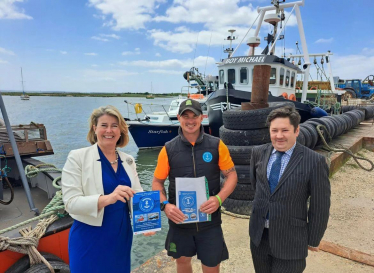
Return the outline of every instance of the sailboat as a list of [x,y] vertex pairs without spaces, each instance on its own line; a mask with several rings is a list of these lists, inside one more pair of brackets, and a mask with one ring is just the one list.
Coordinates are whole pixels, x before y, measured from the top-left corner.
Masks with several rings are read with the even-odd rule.
[[22,86],[22,95],[20,96],[21,100],[29,100],[30,98],[30,96],[25,93],[24,88],[24,83],[23,79],[22,66],[21,68],[21,76],[22,82],[21,80]]
[[146,95],[146,99],[154,99],[153,92],[153,86],[151,81],[151,93],[148,95]]

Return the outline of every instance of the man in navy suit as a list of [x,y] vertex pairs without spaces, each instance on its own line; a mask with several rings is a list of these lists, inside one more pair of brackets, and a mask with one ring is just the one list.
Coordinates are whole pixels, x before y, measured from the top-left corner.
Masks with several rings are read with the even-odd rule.
[[268,122],[271,138],[271,143],[259,146],[253,149],[250,166],[251,170],[251,180],[256,189],[249,231],[250,235],[250,244],[254,266],[257,273],[294,273],[303,272],[306,266],[306,258],[308,254],[308,249],[312,251],[318,251],[318,247],[326,229],[329,215],[331,189],[329,179],[329,169],[323,156],[299,144],[296,140],[299,133],[300,115],[292,106],[274,109],[268,116]]

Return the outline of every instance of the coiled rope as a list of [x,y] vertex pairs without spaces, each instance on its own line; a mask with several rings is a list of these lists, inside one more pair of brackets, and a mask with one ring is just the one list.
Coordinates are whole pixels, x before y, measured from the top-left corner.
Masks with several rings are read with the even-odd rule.
[[[62,193],[59,189],[48,205],[43,210],[40,215],[17,224],[11,227],[1,230],[0,229],[0,234],[13,230],[30,223],[39,220],[38,224],[32,230],[31,226],[23,228],[19,231],[22,237],[16,238],[11,238],[0,236],[0,251],[7,250],[29,255],[30,260],[30,265],[38,264],[43,262],[48,267],[52,273],[54,273],[54,270],[47,260],[38,252],[37,247],[40,239],[44,234],[49,225],[50,225],[58,219],[65,216],[67,214],[58,212],[65,209],[62,199]],[[41,172],[61,172],[61,169],[56,168],[53,164],[42,164],[35,166],[27,165],[25,169],[26,177],[31,178],[36,177]],[[56,183],[62,178],[58,177],[51,182],[55,188],[60,189],[62,187]]]
[[[326,141],[323,135],[321,128],[322,128],[326,129],[323,131],[327,132],[329,138],[332,139],[327,129],[324,125],[317,125],[316,128],[317,132],[319,135],[324,145],[324,148],[330,152],[343,152],[348,154],[354,159],[358,166],[367,171],[372,171],[374,168],[374,163],[370,160],[364,157],[357,156],[350,151],[350,150],[346,148],[341,145],[337,145],[329,146]],[[358,160],[360,160],[368,162],[371,166],[370,168],[367,168],[361,164]]]

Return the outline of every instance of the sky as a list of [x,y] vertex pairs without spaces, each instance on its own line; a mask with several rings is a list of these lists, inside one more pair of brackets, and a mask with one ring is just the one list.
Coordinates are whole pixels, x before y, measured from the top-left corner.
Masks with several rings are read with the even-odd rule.
[[[216,63],[227,56],[222,49],[230,47],[227,39],[229,29],[236,29],[234,48],[244,39],[234,56],[244,56],[248,54],[247,38],[254,35],[254,27],[246,34],[258,15],[257,7],[271,5],[271,0],[70,0],[0,0],[0,90],[22,90],[20,70],[22,66],[25,91],[111,92],[132,92],[177,93],[187,84],[182,74],[194,66],[207,75],[219,75]],[[374,73],[374,37],[372,33],[374,0],[305,0],[305,4],[300,9],[309,53],[322,53],[332,50],[331,63],[333,74],[343,79],[352,78],[363,78]],[[286,9],[287,26],[283,26],[286,39],[277,42],[276,55],[297,54],[296,42],[300,40],[295,14],[291,9]],[[255,53],[260,53],[267,43],[263,38],[272,30],[265,22],[260,31],[261,44]],[[315,67],[311,74],[312,79],[318,78]]]

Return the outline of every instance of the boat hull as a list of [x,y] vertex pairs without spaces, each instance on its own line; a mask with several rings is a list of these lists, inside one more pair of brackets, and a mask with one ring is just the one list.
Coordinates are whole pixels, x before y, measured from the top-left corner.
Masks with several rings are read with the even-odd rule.
[[[150,124],[145,122],[129,121],[128,120],[129,130],[135,142],[139,149],[145,149],[163,147],[167,141],[169,141],[178,135],[179,123],[173,124]],[[209,124],[203,124],[204,131],[209,134]]]

